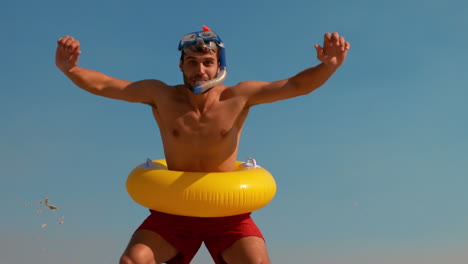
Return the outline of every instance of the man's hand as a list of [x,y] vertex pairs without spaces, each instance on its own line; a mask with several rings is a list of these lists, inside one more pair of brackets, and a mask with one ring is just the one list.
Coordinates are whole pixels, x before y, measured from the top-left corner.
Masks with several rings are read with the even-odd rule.
[[324,42],[322,47],[316,43],[315,47],[317,51],[317,58],[325,65],[333,68],[337,68],[343,64],[347,56],[347,52],[350,48],[350,43],[345,41],[345,38],[341,36],[336,32],[332,33],[332,34],[327,32],[324,37]]
[[71,69],[78,65],[78,58],[81,53],[80,48],[80,42],[69,36],[65,36],[59,39],[58,38],[58,43],[56,53],[56,66],[63,72],[67,72]]

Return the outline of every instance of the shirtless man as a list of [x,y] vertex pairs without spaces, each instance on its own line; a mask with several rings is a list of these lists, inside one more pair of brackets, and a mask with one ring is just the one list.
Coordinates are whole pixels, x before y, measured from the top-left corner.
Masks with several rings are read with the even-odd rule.
[[[79,87],[93,94],[110,98],[149,105],[159,127],[168,168],[172,170],[198,172],[225,172],[233,170],[237,157],[239,141],[243,125],[249,111],[252,106],[286,99],[310,93],[325,83],[345,61],[350,45],[339,33],[325,33],[323,46],[315,45],[319,65],[307,69],[292,77],[274,82],[246,81],[230,87],[220,84],[226,75],[224,61],[224,45],[216,34],[205,27],[203,31],[185,35],[178,46],[182,53],[179,66],[183,74],[184,84],[172,86],[158,80],[145,80],[134,82],[117,79],[89,69],[78,67],[78,58],[80,54],[80,43],[72,37],[66,36],[59,39],[56,54],[56,65],[65,75]],[[203,241],[216,263],[243,264],[270,263],[264,239],[260,231],[248,214],[216,218],[202,218],[178,216],[152,211],[150,215],[134,233],[120,260],[120,264],[179,263],[190,263]]]

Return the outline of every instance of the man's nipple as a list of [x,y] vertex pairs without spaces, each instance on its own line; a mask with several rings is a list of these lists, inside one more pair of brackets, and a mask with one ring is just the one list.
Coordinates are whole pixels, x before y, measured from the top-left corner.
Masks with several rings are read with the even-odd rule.
[[221,137],[224,138],[228,135],[229,131],[230,130],[222,129],[220,132]]
[[176,129],[173,129],[171,132],[172,136],[176,138],[178,138],[180,136],[180,132]]

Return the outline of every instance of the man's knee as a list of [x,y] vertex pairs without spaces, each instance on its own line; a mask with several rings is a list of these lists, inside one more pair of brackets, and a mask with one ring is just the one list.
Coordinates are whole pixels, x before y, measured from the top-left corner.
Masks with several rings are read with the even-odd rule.
[[133,261],[130,257],[126,255],[122,255],[120,259],[119,264],[132,264],[137,263]]
[[131,239],[127,248],[122,256],[120,260],[120,264],[155,264],[162,263],[166,262],[174,257],[178,254],[178,251],[160,235],[154,232],[147,230],[139,230],[134,233]]
[[269,260],[268,256],[249,256],[245,257],[242,257],[229,260],[225,259],[224,260],[229,264],[271,264],[270,260]]
[[271,264],[270,260],[269,259],[268,255],[258,255],[256,256],[251,256],[239,263],[257,264]]
[[153,253],[149,248],[144,245],[140,244],[136,244],[126,250],[120,259],[120,264],[157,264],[156,260],[155,262],[155,257]]

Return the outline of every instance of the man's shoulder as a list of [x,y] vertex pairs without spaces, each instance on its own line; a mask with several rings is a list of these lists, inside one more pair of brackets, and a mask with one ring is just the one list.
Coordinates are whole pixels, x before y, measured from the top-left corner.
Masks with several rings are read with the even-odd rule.
[[242,95],[240,94],[248,95],[252,93],[257,87],[261,87],[263,85],[267,83],[268,82],[260,81],[251,80],[247,81],[242,81],[238,83],[235,85],[228,87],[228,89],[232,89],[237,94]]
[[134,85],[148,86],[163,87],[170,87],[166,83],[160,80],[154,79],[145,79],[138,81],[134,82]]
[[262,85],[267,83],[269,82],[254,80],[250,80],[246,81],[242,81],[235,85],[235,87],[239,87],[241,88],[246,87],[250,87]]
[[144,89],[148,89],[153,92],[161,93],[175,91],[179,87],[180,87],[184,85],[170,85],[160,80],[154,79],[146,79],[138,81],[137,81],[132,84],[135,87],[139,87]]

